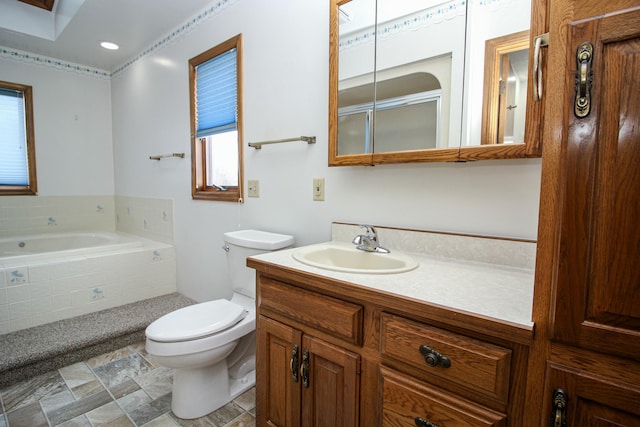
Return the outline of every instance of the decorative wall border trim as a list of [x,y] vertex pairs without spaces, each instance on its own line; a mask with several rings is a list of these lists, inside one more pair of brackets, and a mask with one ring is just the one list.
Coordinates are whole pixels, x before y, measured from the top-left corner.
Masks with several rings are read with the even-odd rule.
[[[452,0],[441,4],[401,18],[384,23],[378,30],[380,37],[385,38],[396,34],[403,31],[414,30],[431,25],[437,24],[466,14],[467,8],[487,8],[498,9],[510,3],[512,0]],[[339,48],[341,50],[375,41],[376,32],[374,26],[353,32],[340,39]]]
[[21,62],[25,62],[57,69],[64,71],[71,72],[104,79],[110,79],[112,75],[110,72],[58,59],[6,47],[0,46],[0,56]]
[[[384,23],[378,30],[380,37],[385,38],[405,31],[414,30],[439,23],[460,16],[464,16],[466,12],[467,0],[451,0],[451,1],[393,20]],[[356,31],[346,36],[340,40],[339,45],[340,50],[346,49],[366,43],[375,41],[376,29],[372,26],[360,31]]]
[[208,7],[163,37],[153,43],[136,56],[117,67],[112,71],[107,71],[50,57],[7,47],[0,46],[0,56],[17,61],[30,63],[85,75],[103,79],[110,79],[117,76],[142,59],[149,55],[158,51],[170,43],[175,41],[190,32],[210,18],[221,13],[225,9],[231,5],[242,0],[218,0]]
[[210,18],[220,13],[229,6],[241,0],[219,0],[202,11],[163,37],[159,39],[133,58],[118,67],[110,74],[115,77],[143,58],[159,50],[165,46],[192,31],[197,27]]

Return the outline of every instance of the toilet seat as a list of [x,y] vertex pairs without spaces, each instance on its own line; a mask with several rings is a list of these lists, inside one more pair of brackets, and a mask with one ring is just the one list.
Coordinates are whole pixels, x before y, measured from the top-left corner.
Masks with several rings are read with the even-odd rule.
[[147,337],[153,341],[169,343],[199,339],[230,328],[245,318],[247,312],[242,306],[228,300],[222,299],[197,304],[180,309],[162,316],[148,326],[145,332]]

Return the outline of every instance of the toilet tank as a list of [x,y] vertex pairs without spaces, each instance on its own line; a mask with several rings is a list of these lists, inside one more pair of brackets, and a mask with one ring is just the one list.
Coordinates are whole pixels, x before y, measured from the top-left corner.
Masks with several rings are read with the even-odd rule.
[[294,240],[293,236],[256,230],[239,230],[230,232],[224,233],[224,239],[226,243],[225,248],[227,252],[227,260],[233,291],[255,299],[255,270],[250,268],[246,267],[246,258],[252,256],[293,246]]

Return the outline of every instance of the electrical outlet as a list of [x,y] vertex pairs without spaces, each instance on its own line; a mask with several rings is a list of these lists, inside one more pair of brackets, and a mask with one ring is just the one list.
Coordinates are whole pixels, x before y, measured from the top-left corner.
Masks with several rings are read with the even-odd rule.
[[251,197],[259,197],[259,180],[248,180],[248,196]]
[[324,178],[314,178],[313,181],[313,200],[316,201],[325,201],[325,197]]

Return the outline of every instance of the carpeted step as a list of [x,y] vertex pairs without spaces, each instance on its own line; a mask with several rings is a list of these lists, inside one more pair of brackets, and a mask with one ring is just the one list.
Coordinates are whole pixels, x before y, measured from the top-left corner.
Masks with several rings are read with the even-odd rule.
[[149,324],[163,315],[180,308],[194,304],[194,301],[178,293],[172,293],[97,312],[62,320],[39,326],[0,335],[0,388],[4,388],[19,381],[105,353],[145,339],[144,332]]

